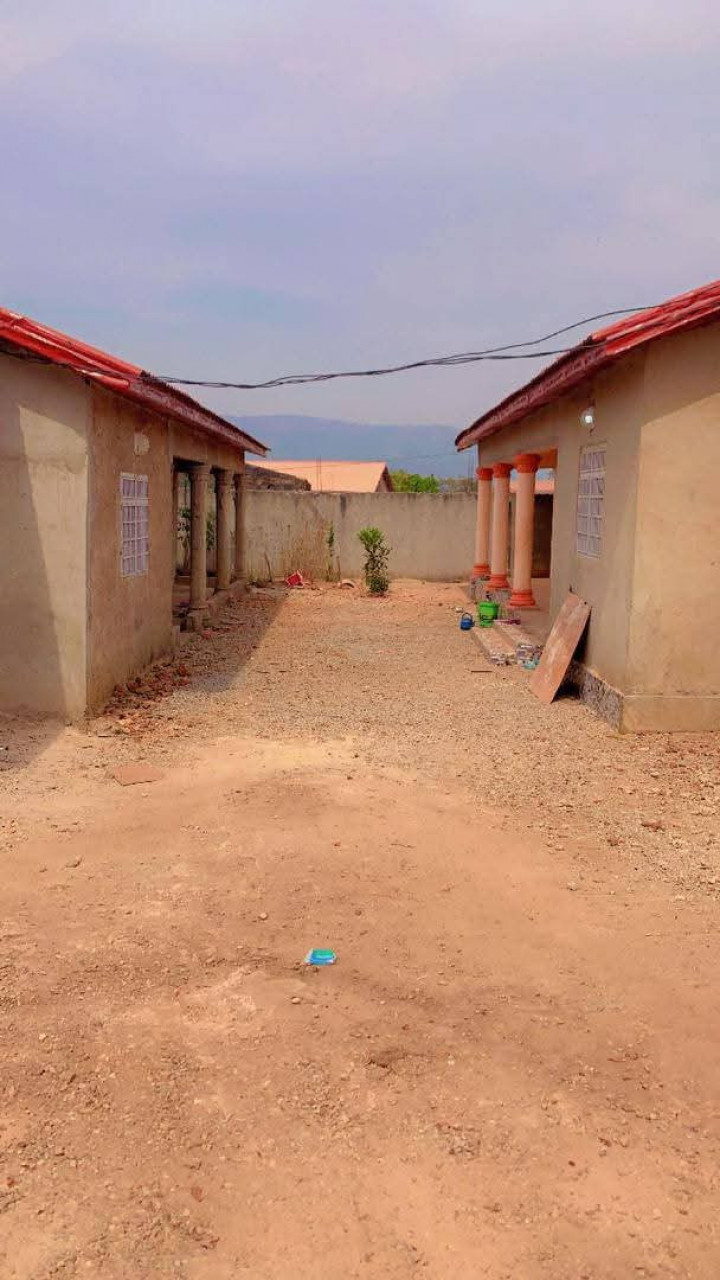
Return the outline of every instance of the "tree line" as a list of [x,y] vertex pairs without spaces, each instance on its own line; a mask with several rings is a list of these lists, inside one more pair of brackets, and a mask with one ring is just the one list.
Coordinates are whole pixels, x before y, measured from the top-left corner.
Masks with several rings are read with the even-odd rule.
[[475,477],[438,477],[433,474],[424,475],[400,469],[390,472],[394,490],[398,492],[472,494],[477,492],[477,481]]

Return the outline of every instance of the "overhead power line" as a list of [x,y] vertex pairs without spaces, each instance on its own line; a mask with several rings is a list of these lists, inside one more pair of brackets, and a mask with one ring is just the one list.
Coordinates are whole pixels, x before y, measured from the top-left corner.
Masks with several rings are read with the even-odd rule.
[[200,380],[161,375],[160,380],[171,384],[216,389],[258,390],[325,382],[342,379],[377,377],[431,367],[449,367],[489,360],[524,360],[564,354],[569,348],[564,348],[522,353],[480,352],[425,359],[387,367],[292,375],[283,375],[260,383],[248,383],[220,380]]
[[[340,379],[378,377],[425,368],[440,367],[452,367],[489,360],[494,361],[527,360],[561,355],[572,349],[567,347],[529,351],[520,348],[535,347],[578,328],[606,319],[655,309],[646,305],[607,311],[583,318],[540,337],[475,351],[422,359],[405,363],[375,368],[279,376],[263,382],[247,382],[213,379],[199,379],[167,375],[159,375],[144,371],[139,375],[145,382],[212,389],[233,389],[250,391],[325,382]],[[3,342],[2,349],[9,355],[31,362],[46,363],[50,357],[57,365],[70,368],[80,375],[111,377],[120,382],[131,382],[131,377],[88,358],[86,365],[37,353],[7,349]]]
[[565,354],[570,347],[530,352],[519,349],[529,347],[536,347],[573,330],[604,319],[631,314],[652,308],[638,306],[612,310],[586,317],[534,339],[506,344],[477,351],[422,359],[405,363],[376,368],[289,375],[283,375],[261,382],[254,383],[214,379],[199,379],[162,375],[158,380],[180,386],[190,386],[212,389],[259,390],[324,382],[341,379],[376,377],[433,367],[450,367],[490,360],[525,360]]

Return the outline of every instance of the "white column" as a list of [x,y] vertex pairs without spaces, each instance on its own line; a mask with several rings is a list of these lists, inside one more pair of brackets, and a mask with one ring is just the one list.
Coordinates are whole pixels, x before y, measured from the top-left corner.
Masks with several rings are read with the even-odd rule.
[[216,474],[217,496],[216,564],[216,589],[223,592],[229,588],[231,580],[231,515],[233,477],[229,470],[221,469]]
[[513,568],[512,573],[512,592],[509,602],[514,607],[524,608],[536,606],[532,590],[532,570],[534,539],[534,511],[535,477],[540,461],[539,455],[526,453],[517,456],[514,463],[517,474],[515,505]]
[[509,583],[507,575],[508,561],[509,511],[511,464],[502,462],[494,464],[492,468],[492,523],[490,564],[491,574],[488,584],[488,588],[497,590],[509,588]]
[[190,606],[190,615],[196,615],[195,622],[200,621],[206,604],[207,593],[207,492],[210,467],[203,463],[193,463],[190,468],[191,486]]
[[477,521],[476,528],[475,561],[471,575],[475,579],[489,577],[490,571],[489,559],[490,549],[490,523],[492,499],[491,485],[492,481],[492,469],[487,467],[477,467],[476,474],[478,482],[477,499]]

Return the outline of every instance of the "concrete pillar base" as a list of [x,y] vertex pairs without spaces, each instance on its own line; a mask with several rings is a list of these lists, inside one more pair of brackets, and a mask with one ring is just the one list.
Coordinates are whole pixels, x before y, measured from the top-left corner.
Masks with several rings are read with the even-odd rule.
[[471,574],[471,579],[486,578],[490,576],[490,565],[486,563],[484,564],[478,564],[474,565]]
[[536,602],[532,590],[514,590],[511,595],[508,602],[509,605],[516,608],[529,608],[536,607]]
[[497,590],[502,590],[509,589],[510,584],[506,574],[492,574],[488,581],[488,589]]
[[205,609],[191,609],[186,616],[186,629],[192,631],[201,631],[205,624]]

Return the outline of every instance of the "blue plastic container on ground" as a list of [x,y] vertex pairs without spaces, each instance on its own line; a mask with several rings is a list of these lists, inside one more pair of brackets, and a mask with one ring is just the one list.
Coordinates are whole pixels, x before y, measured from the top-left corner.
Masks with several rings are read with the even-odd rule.
[[330,949],[316,948],[309,951],[305,958],[304,963],[311,966],[322,967],[332,965],[336,963],[336,953]]

